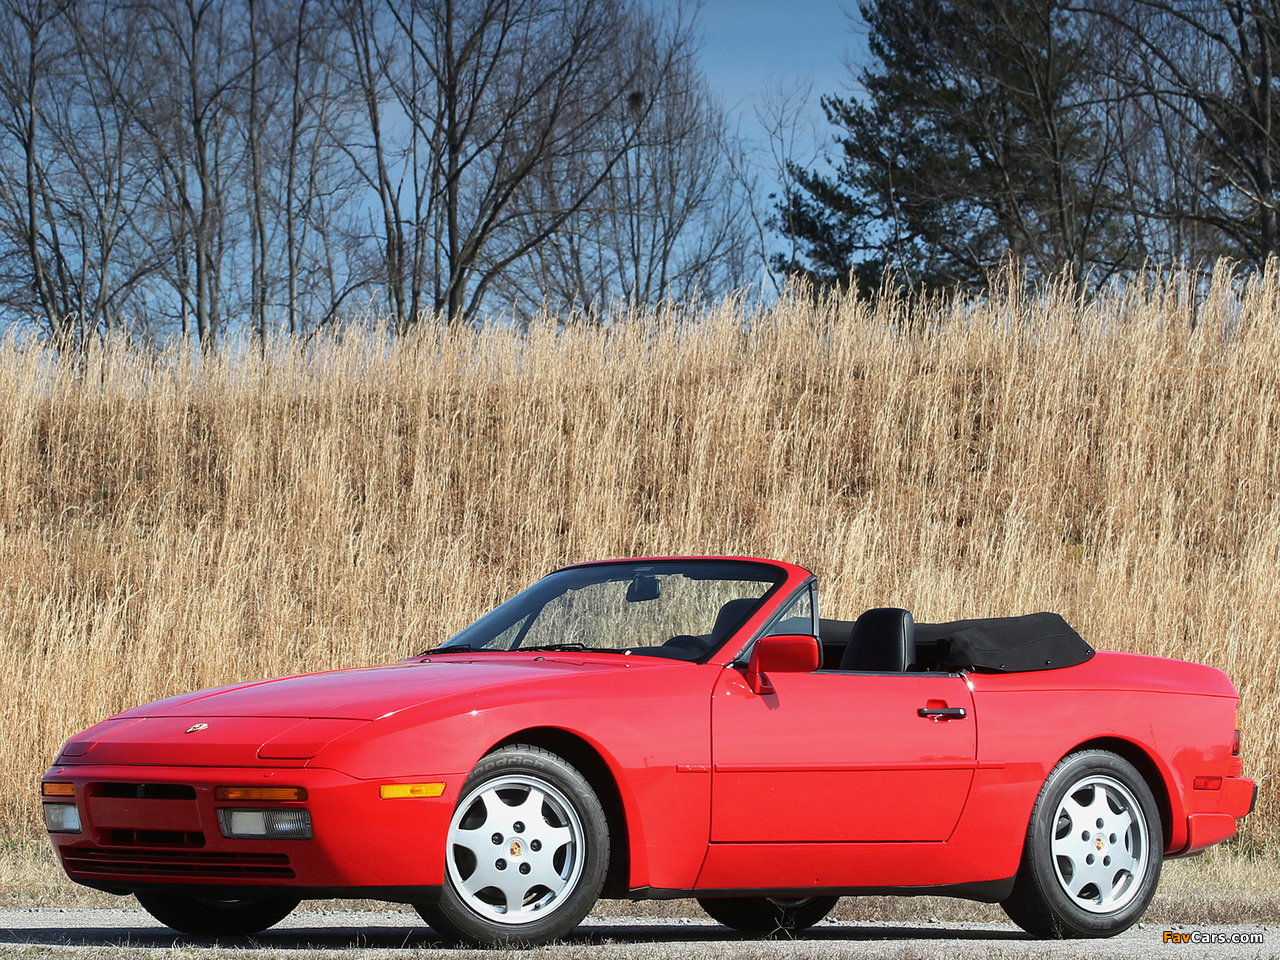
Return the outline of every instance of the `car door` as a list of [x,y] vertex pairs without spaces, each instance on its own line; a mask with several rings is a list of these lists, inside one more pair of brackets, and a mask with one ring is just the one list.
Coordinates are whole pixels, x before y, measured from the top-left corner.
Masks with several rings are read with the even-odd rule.
[[863,673],[827,671],[770,674],[774,692],[762,695],[751,692],[740,669],[728,666],[719,677],[712,700],[712,843],[943,841],[951,834],[966,801],[975,766],[976,736],[971,693],[961,675],[932,673]]

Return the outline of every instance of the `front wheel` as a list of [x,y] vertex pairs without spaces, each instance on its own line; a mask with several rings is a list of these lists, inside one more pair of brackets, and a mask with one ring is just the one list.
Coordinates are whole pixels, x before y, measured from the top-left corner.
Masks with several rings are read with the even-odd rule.
[[197,936],[242,936],[260,932],[283,920],[301,902],[296,898],[274,899],[220,900],[138,892],[134,895],[143,908],[158,921],[180,932]]
[[446,837],[446,876],[439,903],[417,905],[418,912],[436,931],[449,938],[497,945],[543,943],[568,934],[592,908],[603,886],[609,858],[609,829],[601,804],[587,780],[565,760],[541,748],[519,745],[498,749],[481,760],[465,782]]
[[721,924],[740,931],[758,933],[794,933],[808,928],[825,918],[839,901],[831,895],[799,898],[750,897],[699,898],[698,903],[706,913]]
[[1020,927],[1037,936],[1060,938],[1090,938],[1117,935],[1139,919],[1153,896],[1161,873],[1163,836],[1159,812],[1150,788],[1129,762],[1109,751],[1089,750],[1067,756],[1051,772],[1037,799],[1026,839],[1022,861],[1011,896],[1001,904],[1005,911]]

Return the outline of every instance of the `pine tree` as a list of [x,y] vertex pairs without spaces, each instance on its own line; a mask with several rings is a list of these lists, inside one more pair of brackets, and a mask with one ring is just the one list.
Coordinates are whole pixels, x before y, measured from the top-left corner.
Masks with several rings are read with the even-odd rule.
[[860,9],[870,31],[871,64],[858,77],[865,96],[822,98],[826,116],[841,132],[833,174],[794,169],[797,187],[779,206],[778,227],[797,241],[803,258],[779,265],[823,283],[855,282],[873,292],[887,276],[914,289],[979,288],[1006,257],[1020,261],[1031,279],[1065,270],[1096,279],[1140,260],[1141,246],[1126,225],[1117,174],[1120,121],[1095,59],[1098,50],[1080,34],[1080,22],[1054,0],[865,0]]

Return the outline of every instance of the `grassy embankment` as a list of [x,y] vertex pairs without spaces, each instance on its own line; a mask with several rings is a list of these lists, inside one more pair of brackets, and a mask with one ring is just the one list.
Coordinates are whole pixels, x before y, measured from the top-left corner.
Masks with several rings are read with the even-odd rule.
[[65,737],[120,708],[181,691],[262,676],[392,660],[436,644],[509,593],[565,561],[653,553],[748,553],[797,560],[820,575],[825,614],[851,616],[869,605],[907,605],[923,621],[1057,609],[1097,646],[1199,660],[1225,669],[1245,694],[1241,718],[1248,771],[1265,785],[1245,838],[1249,849],[1279,838],[1280,795],[1268,774],[1280,742],[1271,714],[1280,686],[1280,646],[1273,631],[1280,595],[1280,279],[1215,285],[1192,322],[1190,299],[1177,280],[1081,303],[1060,295],[919,307],[791,300],[748,318],[732,302],[699,317],[647,316],[612,330],[536,325],[525,339],[504,330],[395,343],[361,338],[226,363],[110,349],[92,359],[83,378],[28,348],[0,345],[0,830],[18,850],[37,831],[37,780]]

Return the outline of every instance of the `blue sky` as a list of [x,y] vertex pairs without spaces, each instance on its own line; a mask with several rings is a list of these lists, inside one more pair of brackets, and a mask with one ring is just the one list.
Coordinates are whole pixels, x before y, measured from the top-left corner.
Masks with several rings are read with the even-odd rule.
[[[856,10],[856,0],[795,0],[791,3],[764,0],[701,0],[696,20],[703,39],[698,62],[714,92],[720,97],[740,135],[745,137],[763,180],[759,202],[770,209],[781,155],[809,169],[822,168],[824,154],[834,132],[822,114],[818,98],[824,94],[852,94],[850,64],[865,62],[864,26],[846,15],[845,8]],[[779,88],[793,91],[792,100],[803,84],[810,86],[810,95],[803,105],[782,113],[787,117],[797,116],[798,122],[786,133],[787,143],[772,149],[754,111],[760,98]],[[769,289],[762,275],[759,279],[762,291]]]
[[813,108],[817,116],[817,95],[827,93],[849,93],[849,71],[845,65],[846,53],[857,55],[861,43],[843,9],[856,9],[856,4],[824,0],[801,0],[791,3],[763,0],[704,0],[697,15],[704,39],[700,62],[713,88],[719,91],[731,112],[750,108],[750,98],[761,94],[770,82],[807,80],[813,83]]

